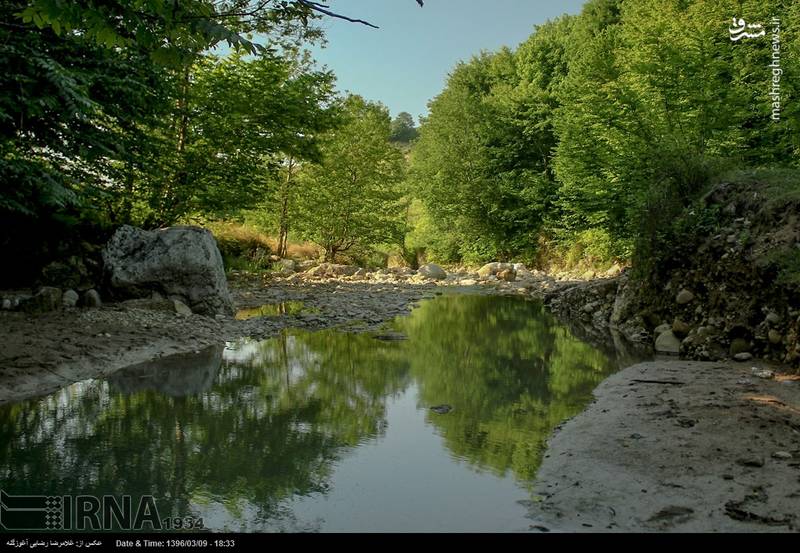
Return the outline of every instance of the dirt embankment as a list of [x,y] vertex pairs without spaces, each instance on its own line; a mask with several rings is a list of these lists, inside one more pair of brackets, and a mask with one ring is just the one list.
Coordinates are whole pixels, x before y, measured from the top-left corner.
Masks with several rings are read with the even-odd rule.
[[586,411],[564,424],[553,437],[539,473],[530,515],[540,531],[631,532],[783,532],[800,530],[800,378],[785,376],[765,380],[754,375],[751,366],[660,359],[630,367],[605,380],[595,391],[596,400]]
[[800,367],[800,194],[785,193],[786,187],[756,180],[723,182],[715,186],[695,205],[688,209],[683,220],[673,228],[666,229],[657,260],[647,274],[635,274],[630,271],[618,278],[587,282],[574,282],[554,293],[546,293],[544,298],[549,307],[564,318],[600,331],[617,333],[628,341],[653,346],[660,351],[695,360],[716,360],[735,359],[746,362],[755,357]]

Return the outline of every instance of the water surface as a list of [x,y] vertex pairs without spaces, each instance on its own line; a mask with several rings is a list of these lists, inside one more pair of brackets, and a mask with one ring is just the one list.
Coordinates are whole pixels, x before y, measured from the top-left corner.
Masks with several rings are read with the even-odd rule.
[[[392,340],[335,331],[292,332],[261,342],[246,340],[189,357],[177,357],[125,369],[104,380],[82,381],[45,397],[0,407],[0,487],[9,494],[82,495],[155,496],[160,516],[200,516],[208,529],[239,531],[526,531],[532,521],[525,518],[532,480],[541,461],[546,440],[556,425],[579,412],[590,400],[593,387],[618,368],[609,356],[576,338],[536,303],[520,299],[479,296],[444,296],[424,303],[409,316],[397,319],[387,331]],[[439,404],[453,408],[444,415],[429,410]]]

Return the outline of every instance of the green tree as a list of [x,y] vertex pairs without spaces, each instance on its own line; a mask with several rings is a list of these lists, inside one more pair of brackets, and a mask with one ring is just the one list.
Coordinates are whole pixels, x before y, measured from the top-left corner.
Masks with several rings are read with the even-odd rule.
[[418,130],[412,115],[406,112],[401,112],[392,120],[390,140],[393,142],[408,144],[418,137]]
[[476,261],[523,256],[532,257],[554,186],[549,168],[549,153],[553,140],[547,121],[531,120],[537,109],[542,112],[541,100],[532,100],[516,55],[507,48],[495,54],[485,53],[457,66],[450,76],[445,90],[430,103],[430,115],[423,122],[418,140],[411,154],[411,174],[419,196],[423,200],[434,234],[430,244],[442,243],[439,236],[449,236],[447,251],[433,251],[434,256],[447,261],[461,259]]
[[390,143],[390,121],[387,109],[382,105],[368,102],[358,96],[350,96],[342,102],[343,125],[321,137],[322,162],[318,164],[309,164],[302,172],[302,187],[298,199],[300,235],[324,247],[327,261],[333,261],[338,254],[355,249],[363,249],[380,244],[397,243],[402,239],[401,224],[402,210],[399,204],[400,196],[399,185],[403,179],[404,165],[402,154]]
[[[768,22],[771,14],[786,13],[790,3],[777,0],[769,2],[686,2],[679,0],[665,2],[645,1],[622,4],[617,17],[603,18],[600,27],[576,37],[578,55],[572,57],[555,120],[559,141],[555,160],[564,225],[571,229],[601,228],[609,232],[630,253],[636,236],[648,236],[669,222],[700,192],[717,165],[758,164],[790,159],[794,141],[791,124],[773,126],[764,93],[770,78],[765,70],[771,50],[769,39],[736,44],[729,39],[728,22],[732,13],[745,13],[750,20]],[[796,72],[797,64],[786,59],[786,73]],[[791,84],[782,90],[787,97],[794,93]]]

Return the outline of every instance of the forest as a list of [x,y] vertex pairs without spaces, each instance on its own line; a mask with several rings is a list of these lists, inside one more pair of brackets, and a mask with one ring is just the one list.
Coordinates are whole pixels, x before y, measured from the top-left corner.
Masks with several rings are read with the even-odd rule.
[[[117,1],[109,3],[5,0],[0,32],[2,151],[0,158],[0,248],[18,267],[8,285],[31,281],[49,261],[84,254],[123,223],[154,229],[177,224],[200,224],[216,230],[223,252],[229,233],[272,237],[276,256],[286,258],[288,241],[313,243],[326,258],[378,267],[390,261],[415,267],[422,261],[472,265],[493,261],[602,265],[639,259],[639,266],[651,266],[688,207],[715,181],[754,171],[769,178],[794,180],[800,145],[800,109],[797,102],[800,36],[788,23],[760,40],[732,41],[728,13],[743,12],[753,21],[769,21],[779,12],[787,22],[800,17],[800,6],[791,1],[590,0],[578,16],[563,15],[540,26],[518,47],[482,53],[453,67],[443,91],[429,102],[429,112],[418,124],[405,112],[392,119],[386,106],[337,91],[335,74],[317,66],[307,47],[325,40],[320,20],[338,15],[313,2]],[[769,94],[773,73],[779,77],[781,102],[776,122]],[[768,68],[778,50],[779,71]]]

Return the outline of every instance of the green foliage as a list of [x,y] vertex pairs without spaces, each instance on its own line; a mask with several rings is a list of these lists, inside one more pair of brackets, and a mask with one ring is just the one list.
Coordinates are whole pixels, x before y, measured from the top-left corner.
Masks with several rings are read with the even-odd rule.
[[506,49],[494,54],[483,54],[457,66],[450,76],[446,89],[430,103],[430,115],[423,123],[420,137],[412,153],[412,176],[419,196],[424,202],[434,228],[430,238],[434,250],[442,235],[451,235],[445,242],[459,244],[457,256],[467,261],[477,262],[491,259],[532,256],[539,232],[552,213],[555,188],[549,154],[555,144],[551,118],[555,90],[566,72],[564,56],[571,18],[563,18],[540,28],[515,54]]
[[338,254],[357,248],[363,250],[377,244],[396,244],[402,241],[400,190],[399,185],[403,177],[404,165],[401,153],[389,142],[390,126],[388,111],[382,105],[370,103],[357,96],[350,96],[343,101],[341,108],[344,121],[341,127],[321,137],[322,161],[318,164],[310,164],[304,168],[300,176],[302,187],[297,200],[300,215],[298,233],[305,239],[310,240],[325,248],[327,260],[334,260]]
[[[411,156],[416,195],[424,202],[429,218],[421,221],[417,239],[440,259],[477,260],[535,257],[541,239],[580,258],[587,249],[586,239],[600,240],[590,258],[628,257],[636,250],[639,260],[651,259],[663,242],[657,236],[696,199],[723,168],[797,163],[800,140],[800,103],[795,101],[800,74],[800,34],[787,23],[800,9],[788,0],[641,1],[591,0],[577,17],[563,17],[541,26],[514,52],[504,49],[492,54],[485,53],[455,67],[443,92],[432,101]],[[768,66],[773,58],[771,17],[781,16],[781,121],[773,122],[768,93],[773,75]],[[746,14],[748,22],[761,22],[768,34],[762,38],[732,43],[728,31],[731,14]]]
[[183,0],[179,2],[167,0],[111,0],[98,3],[90,0],[32,0],[15,5],[16,13],[23,23],[35,25],[39,29],[48,28],[61,37],[79,33],[86,40],[108,49],[136,47],[148,51],[157,63],[182,66],[192,62],[196,55],[220,43],[249,54],[269,54],[274,44],[264,45],[254,42],[247,36],[251,33],[271,34],[273,38],[291,38],[315,39],[321,36],[319,30],[309,26],[308,21],[320,17],[308,3],[293,1],[271,0],[255,3],[248,0],[235,0],[223,2],[212,0]]
[[[735,164],[789,159],[793,137],[789,126],[772,124],[765,95],[770,75],[753,69],[766,67],[771,50],[768,39],[733,45],[723,24],[729,13],[746,13],[751,20],[768,21],[771,14],[785,12],[785,2],[674,2],[648,1],[622,4],[617,23],[598,30],[583,46],[580,56],[571,61],[555,123],[560,138],[554,162],[561,186],[559,192],[566,224],[574,229],[597,226],[607,229],[616,239],[626,241],[675,214],[669,203],[676,200],[678,210],[701,192],[719,159]],[[787,74],[798,70],[786,60]],[[793,93],[790,88],[783,88],[787,96]]]

